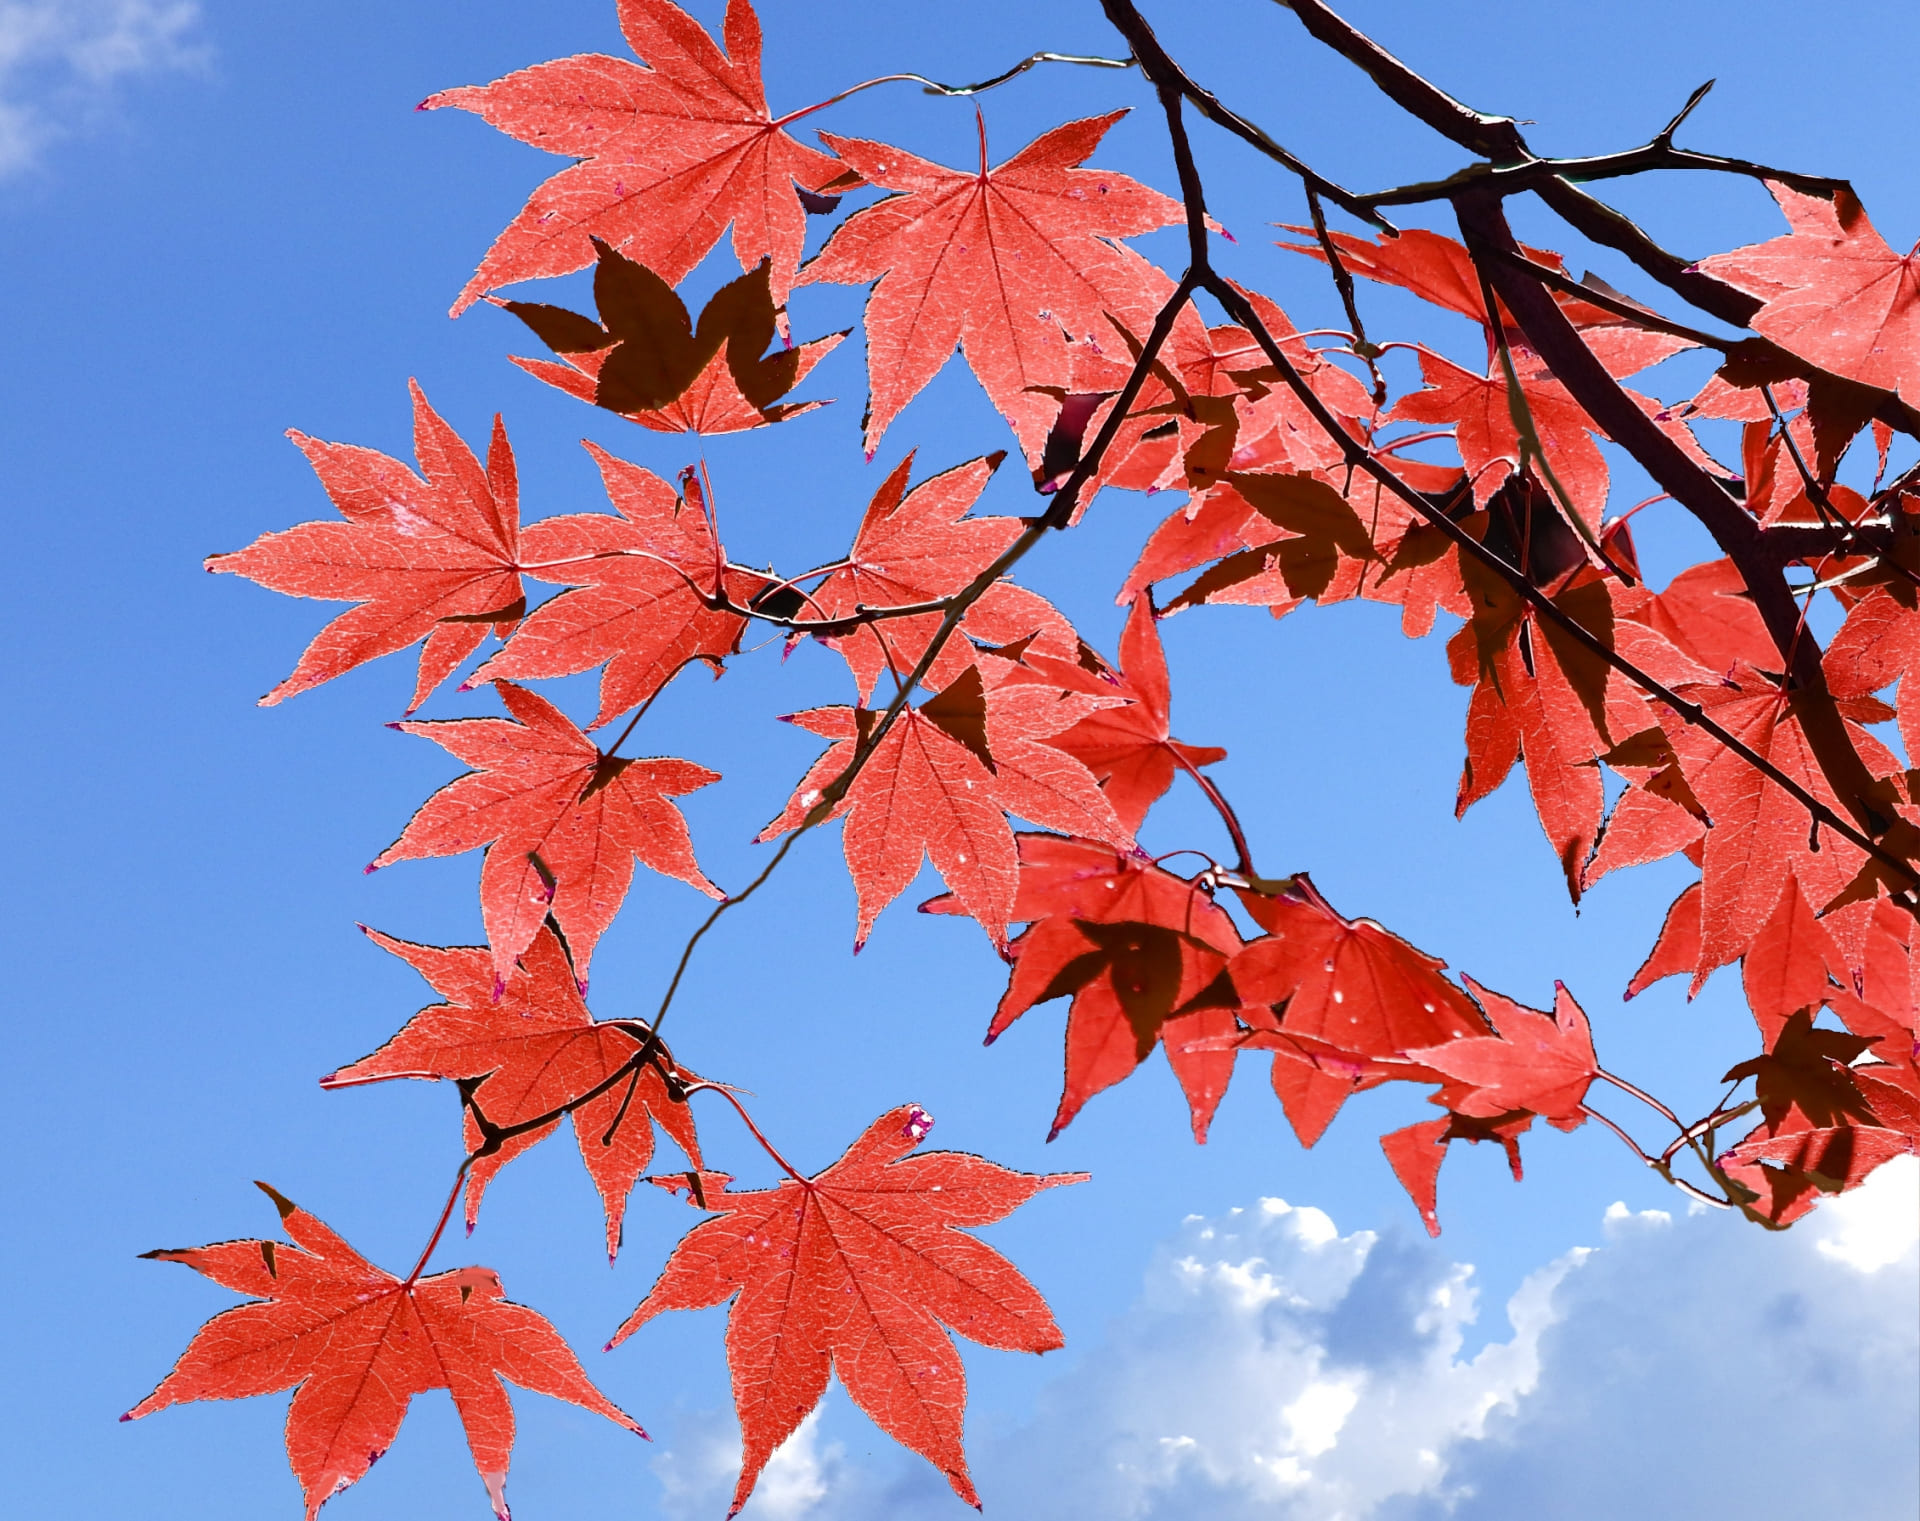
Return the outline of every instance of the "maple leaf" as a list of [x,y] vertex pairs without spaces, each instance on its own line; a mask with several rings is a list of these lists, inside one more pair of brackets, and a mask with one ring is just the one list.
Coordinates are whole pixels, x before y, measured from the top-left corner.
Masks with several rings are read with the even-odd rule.
[[[735,605],[744,605],[767,585],[766,578],[729,566],[699,500],[683,500],[662,478],[587,443],[618,517],[595,513],[556,516],[529,525],[523,537],[529,575],[576,586],[535,608],[506,647],[472,675],[468,687],[494,679],[559,678],[605,663],[594,729],[654,695],[683,668],[696,660],[718,669],[738,647],[747,619],[709,604],[710,593],[722,588]],[[688,477],[689,497],[698,484]]]
[[[1691,788],[1714,825],[1705,836],[1697,984],[1708,972],[1744,953],[1776,907],[1785,875],[1790,870],[1813,902],[1827,904],[1847,886],[1864,855],[1831,831],[1815,842],[1805,805],[1712,738],[1670,712],[1661,712],[1661,722]],[[1679,694],[1702,705],[1726,729],[1836,812],[1840,809],[1793,712],[1793,696],[1750,667],[1738,665],[1724,684],[1680,686]],[[1885,776],[1900,769],[1889,752],[1861,727],[1849,721],[1848,734],[1869,770]]]
[[645,1437],[641,1427],[596,1389],[565,1342],[544,1317],[505,1298],[498,1276],[490,1268],[470,1267],[404,1281],[371,1264],[318,1219],[260,1183],[276,1206],[292,1246],[271,1240],[236,1240],[198,1248],[149,1252],[147,1258],[182,1263],[253,1300],[216,1316],[199,1331],[159,1387],[121,1418],[129,1421],[183,1401],[238,1398],[296,1388],[285,1427],[290,1464],[303,1489],[308,1521],[332,1495],[356,1482],[391,1445],[413,1396],[440,1388],[450,1391],[478,1471],[500,1520],[508,1518],[504,1489],[514,1436],[512,1407],[501,1380],[579,1405]]
[[601,753],[555,706],[536,694],[501,680],[493,684],[513,717],[405,723],[394,727],[433,739],[474,769],[435,792],[414,815],[399,838],[370,864],[369,871],[406,859],[457,854],[486,845],[480,884],[482,914],[491,948],[497,997],[550,912],[571,945],[583,987],[593,949],[627,893],[636,857],[655,870],[688,883],[715,899],[723,896],[698,868],[684,818],[669,800],[719,780],[718,773],[679,759],[614,757]]
[[1807,1124],[1820,1129],[1856,1119],[1872,1124],[1875,1118],[1848,1064],[1875,1044],[1873,1039],[1812,1026],[1812,1013],[1801,1009],[1786,1020],[1767,1053],[1736,1065],[1722,1079],[1731,1083],[1752,1077],[1768,1133],[1777,1133],[1785,1126],[1790,1110],[1797,1110]]
[[1333,583],[1343,559],[1360,563],[1379,559],[1372,542],[1354,509],[1335,488],[1310,473],[1266,474],[1234,472],[1224,477],[1215,493],[1234,492],[1277,532],[1252,534],[1259,540],[1250,551],[1231,556],[1206,572],[1169,604],[1172,609],[1207,601],[1294,601],[1322,596]]
[[[492,1125],[506,1129],[575,1102],[613,1077],[643,1048],[644,1034],[629,1023],[596,1023],[581,999],[572,965],[552,928],[541,928],[496,1000],[494,960],[486,947],[433,948],[365,930],[374,943],[409,962],[446,1001],[423,1009],[377,1051],[320,1079],[322,1088],[334,1089],[399,1078],[466,1080],[471,1098]],[[651,1063],[573,1111],[572,1122],[581,1157],[603,1200],[609,1261],[618,1255],[627,1196],[652,1159],[656,1122],[698,1168],[702,1161],[689,1107],[673,1100],[659,1070]],[[500,1168],[559,1128],[558,1120],[510,1138],[471,1165],[466,1188],[465,1219],[471,1233],[487,1186]],[[465,1147],[470,1154],[480,1151],[485,1138],[472,1113],[465,1113]]]
[[492,299],[518,317],[567,362],[513,359],[522,369],[586,401],[658,431],[715,434],[740,431],[782,421],[820,406],[820,402],[778,404],[846,334],[842,333],[765,354],[777,335],[780,315],[771,298],[769,259],[720,289],[707,303],[696,325],[672,287],[653,272],[596,239],[595,293],[600,322],[554,305]]
[[520,531],[517,474],[504,428],[496,415],[485,469],[411,381],[415,452],[425,480],[399,461],[371,449],[316,440],[295,431],[287,434],[307,457],[345,523],[313,522],[261,537],[245,550],[207,558],[208,571],[234,573],[290,595],[360,603],[333,620],[307,647],[292,673],[259,701],[271,706],[370,660],[424,640],[411,713],[479,646],[490,629],[505,638],[526,608],[518,564]]
[[1813,1209],[1822,1193],[1839,1193],[1858,1186],[1881,1164],[1916,1150],[1913,1137],[1897,1130],[1869,1125],[1844,1124],[1832,1127],[1798,1129],[1780,1134],[1768,1134],[1764,1126],[1721,1155],[1715,1163],[1723,1173],[1754,1191],[1750,1205],[1778,1225],[1788,1225]]
[[[845,563],[832,571],[804,601],[805,614],[828,619],[850,616],[860,608],[910,607],[948,597],[963,589],[1019,537],[1026,524],[1009,516],[966,516],[1005,456],[1002,452],[965,462],[907,489],[915,456],[911,451],[883,480],[870,501]],[[950,684],[975,659],[968,640],[1005,645],[1034,635],[1038,651],[1073,657],[1078,641],[1067,621],[1039,595],[1001,580],[972,605],[950,639],[923,680],[934,689]],[[944,620],[937,612],[878,621],[822,640],[846,658],[863,699],[870,699],[883,672],[902,680],[917,664]]]
[[1428,956],[1371,920],[1342,918],[1302,872],[1277,894],[1242,891],[1242,903],[1266,932],[1235,954],[1228,972],[1244,1004],[1284,1005],[1278,1020],[1280,1030],[1359,1057],[1400,1056],[1445,1042],[1487,1034],[1488,1025],[1462,990],[1441,976],[1445,963]]
[[1498,1031],[1496,1035],[1475,1035],[1407,1053],[1414,1062],[1471,1087],[1469,1094],[1449,1097],[1449,1108],[1455,1113],[1479,1119],[1497,1118],[1521,1110],[1534,1111],[1565,1130],[1577,1127],[1585,1118],[1582,1100],[1598,1070],[1588,1018],[1563,985],[1557,983],[1553,1014],[1533,1010],[1467,979],[1467,985]]
[[1043,1189],[1084,1180],[1086,1174],[1028,1175],[955,1151],[910,1156],[933,1124],[919,1106],[903,1106],[878,1117],[837,1162],[811,1178],[794,1177],[769,1190],[701,1189],[715,1217],[696,1226],[675,1248],[655,1285],[608,1344],[617,1345],[664,1310],[708,1308],[733,1299],[725,1342],[745,1451],[730,1515],[743,1507],[770,1455],[816,1405],[835,1371],[856,1404],[886,1432],[939,1467],[961,1500],[979,1506],[961,1447],[966,1375],[946,1327],[988,1347],[1039,1353],[1064,1343],[1043,1298],[1009,1261],[959,1228],[997,1222]]
[[1780,664],[1780,656],[1734,562],[1723,558],[1692,566],[1677,575],[1661,593],[1623,605],[1623,615],[1660,633],[1679,652],[1715,677],[1725,677],[1741,662],[1762,669]]
[[[1503,580],[1470,559],[1462,564],[1463,581],[1472,596],[1472,617],[1447,645],[1454,681],[1474,687],[1466,724],[1467,755],[1455,811],[1461,813],[1497,788],[1516,759],[1524,755],[1530,792],[1543,829],[1561,864],[1571,898],[1579,901],[1585,867],[1598,838],[1605,795],[1595,759],[1607,750],[1605,724],[1608,666],[1553,622],[1539,617]],[[1552,595],[1553,604],[1604,643],[1613,643],[1614,620],[1609,583],[1578,572]]]
[[1405,1127],[1382,1137],[1380,1143],[1395,1174],[1417,1207],[1430,1237],[1442,1234],[1437,1213],[1437,1177],[1451,1143],[1456,1140],[1497,1142],[1505,1150],[1513,1177],[1520,1182],[1522,1173],[1517,1137],[1531,1126],[1533,1114],[1522,1112],[1481,1119],[1457,1114]]
[[[1490,326],[1481,280],[1470,253],[1460,242],[1424,229],[1411,228],[1374,240],[1339,232],[1328,234],[1346,267],[1370,280],[1406,289],[1430,304]],[[1556,290],[1553,297],[1576,327],[1620,322],[1618,315]],[[1522,246],[1527,258],[1559,273],[1565,269],[1563,257],[1552,251]],[[1319,243],[1298,244],[1281,241],[1276,246],[1326,262],[1326,253]],[[1503,328],[1517,326],[1503,304],[1499,305]],[[1280,224],[1290,231],[1312,234],[1313,228]]]
[[1052,744],[1081,761],[1094,775],[1123,825],[1137,831],[1153,803],[1169,789],[1178,770],[1193,771],[1226,758],[1223,748],[1190,746],[1172,738],[1169,730],[1171,695],[1168,671],[1150,596],[1136,597],[1120,639],[1120,669],[1114,676],[1115,690],[1129,701],[1125,707],[1103,708],[1051,739]]
[[1920,378],[1920,294],[1915,254],[1897,255],[1878,234],[1850,190],[1838,189],[1831,200],[1805,194],[1771,180],[1768,185],[1792,229],[1788,235],[1704,259],[1695,267],[1763,302],[1748,324],[1795,356],[1850,380],[1915,399]]
[[1654,983],[1672,975],[1691,974],[1694,979],[1688,997],[1696,993],[1715,966],[1699,970],[1701,934],[1701,883],[1693,882],[1686,887],[1669,906],[1654,947],[1628,984],[1624,997],[1631,1000]]
[[854,214],[805,267],[798,282],[875,283],[865,316],[871,397],[864,442],[870,458],[895,415],[933,378],[958,344],[995,407],[1011,422],[1031,463],[1038,464],[1059,402],[1044,391],[1072,384],[1072,357],[1065,339],[1110,333],[1109,316],[1136,332],[1147,332],[1159,305],[1149,266],[1111,241],[1184,220],[1181,204],[1120,174],[1079,168],[1124,111],[1063,124],[1040,136],[1004,163],[989,169],[983,122],[978,172],[955,171],[878,142],[820,134],[849,168],[874,185],[898,193]]
[[784,302],[805,239],[805,214],[794,185],[817,191],[840,175],[846,166],[796,141],[770,116],[761,77],[761,30],[748,0],[729,0],[723,25],[724,55],[703,28],[670,0],[618,0],[621,31],[643,65],[604,55],[579,55],[515,72],[489,84],[439,91],[420,107],[470,110],[518,140],[577,160],[538,187],[516,219],[501,233],[452,307],[456,317],[486,291],[526,279],[567,274],[593,262],[597,237],[676,283],[697,265],[731,222],[734,252],[744,270],[769,258],[774,300]]
[[[1197,1045],[1232,1034],[1237,1000],[1222,973],[1242,942],[1230,919],[1201,888],[1132,853],[1094,841],[1023,832],[1018,838],[1021,880],[1012,916],[1031,925],[1008,947],[1014,963],[1009,985],[990,1022],[986,1040],[989,1045],[1034,1004],[1071,995],[1066,1031],[1064,1088],[1047,1139],[1055,1138],[1094,1094],[1126,1078],[1161,1043],[1188,1100],[1195,1140],[1202,1143],[1233,1069],[1233,1049]],[[952,900],[942,896],[922,905],[922,912],[954,912]]]
[[1798,1012],[1825,1002],[1830,992],[1829,970],[1845,975],[1847,968],[1833,937],[1815,916],[1795,877],[1789,872],[1773,912],[1742,958],[1742,978],[1748,1006],[1770,1044],[1779,1038],[1784,1022]]
[[[1413,421],[1453,426],[1462,461],[1473,482],[1476,505],[1484,506],[1519,464],[1520,438],[1513,421],[1510,393],[1503,373],[1496,364],[1489,375],[1478,375],[1422,347],[1418,354],[1427,389],[1403,397],[1388,415],[1388,421]],[[1607,498],[1609,472],[1592,434],[1599,431],[1559,381],[1543,370],[1522,370],[1519,383],[1549,465],[1589,527],[1597,531]]]
[[1902,740],[1910,755],[1920,754],[1920,673],[1920,614],[1911,605],[1912,587],[1903,587],[1901,591],[1875,587],[1850,609],[1845,622],[1830,643],[1822,661],[1833,696],[1842,699],[1869,695],[1899,680],[1897,712]]
[[[1127,847],[1133,842],[1085,766],[1044,741],[1084,716],[1099,701],[1032,687],[987,688],[976,664],[919,708],[903,709],[833,812],[846,815],[842,846],[858,896],[857,951],[880,912],[909,885],[929,856],[965,912],[976,919],[1000,948],[1014,908],[1017,856],[1004,811],[1071,831],[1082,829]],[[790,715],[786,720],[834,742],[800,781],[785,810],[759,834],[761,842],[800,825],[816,807],[825,788],[846,770],[876,715],[865,709],[828,707]]]

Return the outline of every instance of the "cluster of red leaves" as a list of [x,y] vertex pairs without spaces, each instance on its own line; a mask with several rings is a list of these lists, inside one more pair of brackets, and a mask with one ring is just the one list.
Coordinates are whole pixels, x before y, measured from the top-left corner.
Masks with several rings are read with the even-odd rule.
[[[514,361],[547,383],[656,432],[762,429],[821,404],[784,400],[845,334],[792,344],[785,303],[809,283],[867,284],[868,455],[957,347],[1012,430],[1043,498],[1086,469],[1078,512],[1099,488],[1181,492],[1118,593],[1129,609],[1116,663],[1102,658],[1049,602],[1003,578],[1029,519],[972,514],[1003,456],[978,457],[914,483],[911,451],[883,477],[842,556],[785,579],[728,560],[700,472],[669,482],[589,444],[614,509],[521,523],[515,461],[497,418],[484,465],[413,387],[416,472],[380,452],[293,435],[343,520],[302,524],[207,563],[290,594],[355,603],[322,630],[266,704],[420,643],[411,715],[495,633],[504,642],[460,688],[490,684],[509,715],[400,723],[466,763],[370,865],[478,849],[485,946],[432,948],[369,932],[442,995],[377,1051],[321,1080],[330,1088],[404,1077],[452,1081],[462,1097],[468,1229],[495,1174],[570,1118],[617,1252],[629,1197],[664,1129],[690,1166],[651,1180],[707,1209],[614,1341],[666,1309],[732,1304],[726,1343],[746,1448],[734,1509],[837,1372],[855,1401],[977,1504],[960,1443],[966,1384],[948,1329],[990,1346],[1044,1352],[1061,1337],[1037,1291],[971,1235],[1056,1182],[951,1152],[911,1156],[932,1121],[911,1106],[885,1114],[829,1169],[758,1190],[706,1169],[687,1100],[726,1089],[677,1066],[648,1023],[595,1020],[584,1003],[589,962],[641,862],[718,899],[674,799],[720,779],[691,760],[619,754],[657,693],[691,663],[722,669],[756,617],[845,658],[853,701],[788,717],[828,743],[761,840],[837,819],[857,900],[856,949],[929,858],[948,888],[924,908],[973,917],[1012,965],[988,1041],[1041,1002],[1068,999],[1056,1136],[1089,1100],[1164,1049],[1202,1142],[1242,1053],[1267,1053],[1273,1090],[1302,1144],[1314,1145],[1350,1094],[1396,1081],[1425,1085],[1439,1114],[1383,1136],[1386,1158],[1435,1234],[1438,1171],[1453,1141],[1498,1143],[1520,1176],[1519,1139],[1536,1118],[1573,1130],[1602,1071],[1585,1014],[1563,986],[1546,1012],[1482,987],[1373,921],[1341,916],[1303,873],[1267,880],[1206,769],[1226,753],[1175,739],[1154,588],[1185,577],[1163,606],[1389,602],[1416,638],[1453,613],[1448,665],[1468,696],[1460,810],[1490,794],[1518,765],[1573,899],[1617,868],[1682,855],[1697,869],[1629,990],[1738,962],[1765,1050],[1726,1075],[1755,1094],[1684,1133],[1731,1201],[1780,1226],[1920,1142],[1920,933],[1880,861],[1809,820],[1808,798],[1844,814],[1810,737],[1809,694],[1731,559],[1694,566],[1657,593],[1642,584],[1625,520],[1609,521],[1605,437],[1455,242],[1432,232],[1287,244],[1477,324],[1486,364],[1417,352],[1425,387],[1389,404],[1256,292],[1239,293],[1287,365],[1251,329],[1179,308],[1124,417],[1113,411],[1175,286],[1121,240],[1184,220],[1180,203],[1088,161],[1120,113],[1061,124],[1001,163],[948,168],[882,143],[823,134],[808,148],[767,107],[753,7],[728,0],[721,46],[670,0],[618,0],[621,29],[641,61],[582,55],[431,97],[574,161],[538,188],[455,302],[504,306],[560,357]],[[1791,233],[1698,266],[1754,300],[1773,359],[1737,353],[1684,405],[1625,394],[1767,529],[1850,524],[1889,529],[1891,552],[1844,545],[1801,562],[1847,609],[1824,678],[1895,848],[1920,847],[1920,783],[1869,730],[1895,717],[1909,756],[1920,747],[1920,493],[1843,488],[1834,472],[1879,410],[1920,399],[1920,287],[1846,193],[1827,201],[1775,186]],[[275,1194],[289,1237],[165,1253],[256,1299],[205,1326],[160,1388],[133,1410],[295,1387],[287,1444],[311,1514],[387,1448],[413,1392],[450,1388],[498,1512],[513,1430],[501,1376],[637,1426],[596,1392],[551,1327],[469,1267],[399,1280]],[[1525,249],[1602,370],[1624,380],[1691,345],[1598,284],[1570,288],[1557,254]],[[1181,877],[1135,844],[1152,806],[1184,772],[1222,813],[1239,860]],[[524,684],[601,669],[596,728],[634,715],[607,750]],[[499,287],[593,265],[596,315],[492,295]],[[730,228],[741,271],[693,316],[675,289]],[[806,219],[865,189],[882,191],[801,263]],[[1712,459],[1691,426],[1710,418],[1744,425],[1738,465]],[[1458,546],[1469,539],[1522,573],[1538,600]],[[1757,1110],[1759,1123],[1715,1156],[1720,1130]],[[1457,466],[1405,456],[1444,435]],[[1772,774],[1690,720],[1705,714]],[[565,588],[528,611],[527,578]]]

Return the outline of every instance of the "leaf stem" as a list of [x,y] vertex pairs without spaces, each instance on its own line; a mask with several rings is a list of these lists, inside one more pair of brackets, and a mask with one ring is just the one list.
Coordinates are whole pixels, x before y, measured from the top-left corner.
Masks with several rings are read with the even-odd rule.
[[729,1103],[756,1140],[778,1166],[803,1187],[812,1188],[812,1181],[797,1171],[769,1141],[745,1108],[728,1088],[720,1084],[703,1081],[686,1086],[685,1092],[688,1097],[697,1092],[709,1091],[717,1093]]
[[403,1288],[411,1288],[418,1280],[441,1240],[476,1154],[470,1154],[461,1161],[437,1222],[427,1243],[403,1284]]
[[923,85],[924,93],[945,96],[971,96],[993,89],[1043,63],[1057,63],[1113,69],[1126,69],[1136,66],[1133,59],[1114,59],[1097,56],[1072,55],[1044,51],[1033,54],[1001,73],[986,80],[966,85],[947,85],[913,72],[893,73],[862,81],[810,106],[795,111],[772,121],[771,128],[779,129],[868,89],[894,82],[915,82]]

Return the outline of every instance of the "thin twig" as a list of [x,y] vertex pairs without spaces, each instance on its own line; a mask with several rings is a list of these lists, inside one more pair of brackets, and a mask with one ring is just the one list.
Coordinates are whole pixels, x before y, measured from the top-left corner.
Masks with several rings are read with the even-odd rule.
[[1316,192],[1354,216],[1390,234],[1397,232],[1392,223],[1353,194],[1311,168],[1256,125],[1232,111],[1185,73],[1166,51],[1131,0],[1101,0],[1108,19],[1127,40],[1144,73],[1160,87],[1175,89],[1206,117],[1299,177],[1311,193]]

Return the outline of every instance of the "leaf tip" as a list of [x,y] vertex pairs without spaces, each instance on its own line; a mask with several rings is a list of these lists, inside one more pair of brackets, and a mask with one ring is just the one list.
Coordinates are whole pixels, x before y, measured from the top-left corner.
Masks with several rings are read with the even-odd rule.
[[286,1219],[297,1207],[293,1202],[264,1181],[255,1180],[255,1186],[268,1196],[273,1202],[282,1220]]

